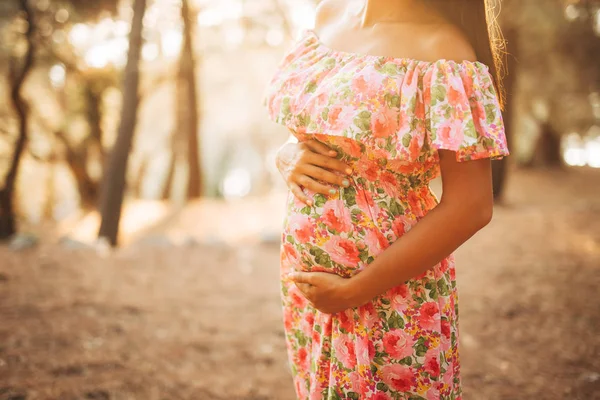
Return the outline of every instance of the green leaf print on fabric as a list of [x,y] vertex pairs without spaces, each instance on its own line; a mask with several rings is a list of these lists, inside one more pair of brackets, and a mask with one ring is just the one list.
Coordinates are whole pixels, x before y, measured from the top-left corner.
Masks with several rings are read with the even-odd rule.
[[344,400],[337,391],[336,389],[333,389],[330,391],[331,395],[329,398],[332,400]]
[[387,392],[389,388],[388,387],[385,383],[381,382],[378,382],[376,386],[377,390],[378,390],[382,391]]
[[420,337],[414,346],[413,346],[415,350],[415,355],[418,357],[423,357],[426,353],[428,349],[428,348],[425,343],[426,339],[427,338],[421,337]]
[[400,107],[401,101],[400,96],[394,93],[386,93],[384,99],[386,103],[386,105],[390,108],[398,108]]
[[321,116],[324,121],[328,121],[329,112],[329,108],[325,108],[321,114]]
[[437,281],[437,285],[438,289],[440,295],[445,296],[449,295],[449,288],[444,278],[442,278]]
[[485,107],[486,117],[486,121],[488,124],[492,124],[496,118],[497,116],[496,111],[496,107],[492,104],[487,104],[483,107]]
[[285,97],[282,99],[281,110],[282,115],[283,113],[284,120],[286,120],[290,118],[291,111],[290,104],[290,97]]
[[310,206],[307,206],[303,207],[300,211],[302,214],[309,215],[312,213],[312,210]]
[[393,63],[385,63],[381,69],[381,73],[382,71],[383,73],[391,76],[395,76],[399,75],[401,71],[400,70],[397,64]]
[[316,263],[322,266],[327,268],[331,268],[333,267],[332,262],[328,254],[323,250],[318,247],[314,246],[312,246],[309,251],[309,252],[314,258]]
[[350,186],[351,187],[345,188],[343,190],[343,198],[347,206],[351,207],[356,205],[356,190],[354,187]]
[[447,92],[445,87],[441,86],[435,86],[432,90],[431,98],[432,100],[432,105],[433,105],[438,102],[443,102],[446,98],[446,94]]
[[495,144],[494,140],[490,138],[483,138],[482,141],[484,146],[489,149],[493,149],[493,148]]
[[426,398],[416,395],[409,395],[408,399],[406,400],[427,400]]
[[307,84],[305,89],[305,93],[314,93],[316,90],[317,86],[316,82],[312,81]]
[[468,120],[470,121],[467,121],[464,131],[464,135],[469,137],[476,138],[478,137],[478,135],[475,128],[473,120]]
[[304,346],[308,343],[308,339],[302,332],[296,331],[294,334],[295,338],[296,338],[298,343],[300,346]]
[[297,116],[298,120],[298,126],[307,127],[310,123],[311,119],[310,115],[306,114],[301,114]]
[[412,360],[413,362],[411,355],[400,360],[400,364],[408,366],[412,365]]
[[432,300],[436,300],[438,299],[438,295],[437,288],[434,286],[430,289],[429,296]]
[[354,119],[354,123],[361,131],[365,132],[369,132],[371,127],[371,113],[368,111],[363,111]]
[[324,206],[327,201],[327,199],[323,194],[317,193],[314,197],[314,202],[315,206],[320,207]]
[[389,319],[388,320],[388,326],[392,329],[400,329],[404,328],[404,321],[402,317],[396,312],[393,312]]
[[409,133],[408,133],[404,135],[402,139],[402,143],[405,147],[409,147],[412,137]]
[[348,396],[349,399],[355,400],[359,400],[360,398],[358,393],[354,392],[348,392],[347,396]]
[[324,61],[324,69],[328,70],[336,66],[336,60],[333,58],[329,58]]
[[389,205],[389,209],[393,216],[400,216],[404,214],[404,209],[400,204],[399,202],[394,199],[392,199]]

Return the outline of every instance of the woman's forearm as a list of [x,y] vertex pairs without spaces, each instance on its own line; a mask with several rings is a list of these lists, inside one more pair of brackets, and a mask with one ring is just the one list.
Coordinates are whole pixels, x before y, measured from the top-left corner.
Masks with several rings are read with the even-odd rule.
[[442,202],[425,216],[410,230],[379,255],[368,267],[347,281],[343,295],[355,300],[357,304],[363,304],[388,290],[424,273],[444,259],[489,222],[491,218],[491,206],[474,203],[470,204],[446,204]]

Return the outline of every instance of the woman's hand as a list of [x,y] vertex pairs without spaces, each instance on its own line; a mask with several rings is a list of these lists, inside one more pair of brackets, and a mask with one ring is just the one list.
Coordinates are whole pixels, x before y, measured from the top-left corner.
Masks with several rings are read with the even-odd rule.
[[291,191],[299,200],[308,205],[312,205],[312,201],[303,193],[303,188],[326,195],[335,194],[336,190],[334,187],[319,183],[317,180],[334,185],[347,187],[350,183],[347,177],[335,174],[331,171],[338,171],[344,174],[351,174],[352,170],[347,164],[335,158],[336,152],[324,144],[315,140],[310,140],[299,143],[288,143],[281,147],[277,154],[276,163],[279,170]]
[[299,272],[295,271],[288,275],[290,280],[294,282],[299,289],[313,306],[318,310],[324,313],[333,314],[354,307],[360,306],[366,302],[357,298],[356,292],[350,290],[349,283],[350,279],[341,277],[335,274],[320,272]]

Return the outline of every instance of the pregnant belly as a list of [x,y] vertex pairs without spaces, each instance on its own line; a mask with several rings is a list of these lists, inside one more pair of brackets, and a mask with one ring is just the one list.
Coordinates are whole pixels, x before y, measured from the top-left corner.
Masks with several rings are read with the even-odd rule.
[[287,213],[283,228],[282,258],[287,261],[286,266],[299,271],[330,272],[345,277],[349,277],[359,272],[389,245],[394,235],[386,235],[373,221],[372,210],[363,194],[352,188],[342,189],[338,195],[328,197],[320,194],[309,194],[315,204],[311,207],[300,202],[290,192],[287,204]]

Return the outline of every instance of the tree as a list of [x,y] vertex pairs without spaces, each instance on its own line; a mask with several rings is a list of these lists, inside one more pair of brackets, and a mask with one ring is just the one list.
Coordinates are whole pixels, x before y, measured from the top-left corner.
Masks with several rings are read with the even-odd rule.
[[196,62],[193,39],[194,33],[194,17],[187,0],[182,0],[181,9],[181,15],[183,23],[183,40],[176,83],[176,101],[175,105],[176,125],[171,142],[172,154],[162,197],[166,199],[170,198],[170,192],[178,160],[183,159],[187,160],[188,170],[187,199],[200,197],[202,189],[202,183],[199,150],[198,129],[199,115],[198,92],[196,84]]
[[[515,128],[515,116],[514,118],[515,103],[516,77],[518,73],[516,60],[518,59],[517,33],[515,29],[510,28],[505,30],[504,35],[506,42],[508,56],[505,58],[507,75],[503,82],[506,94],[506,102],[503,117],[507,141],[510,149],[512,142],[512,138]],[[507,179],[508,167],[508,159],[504,158],[492,162],[492,182],[494,199],[499,200],[503,195]]]
[[182,0],[181,14],[183,22],[184,41],[183,42],[183,50],[181,54],[180,71],[177,84],[180,92],[180,101],[178,102],[179,112],[178,118],[181,122],[183,130],[187,137],[188,186],[187,191],[188,198],[198,198],[201,194],[201,175],[198,136],[198,98],[196,84],[196,61],[194,56],[193,35],[193,23],[194,19],[191,14],[188,0]]
[[16,140],[10,166],[5,178],[4,185],[0,191],[0,239],[4,239],[11,236],[16,232],[16,228],[14,208],[14,191],[19,168],[20,161],[29,135],[29,126],[28,122],[29,112],[27,102],[23,97],[22,90],[24,83],[32,69],[34,65],[34,56],[35,52],[34,37],[36,26],[32,8],[28,0],[19,0],[19,8],[28,23],[27,29],[25,35],[27,49],[20,69],[16,64],[16,60],[12,60],[10,68],[11,82],[11,99],[12,105],[18,117],[19,128],[17,140]]
[[133,19],[129,42],[128,60],[126,65],[123,86],[123,105],[120,124],[116,141],[111,151],[109,160],[104,172],[104,179],[101,191],[101,201],[100,210],[102,219],[99,231],[99,238],[106,238],[112,246],[116,246],[122,206],[126,183],[126,169],[137,120],[139,100],[140,62],[143,39],[142,34],[144,17],[146,9],[146,0],[135,0],[133,7]]

